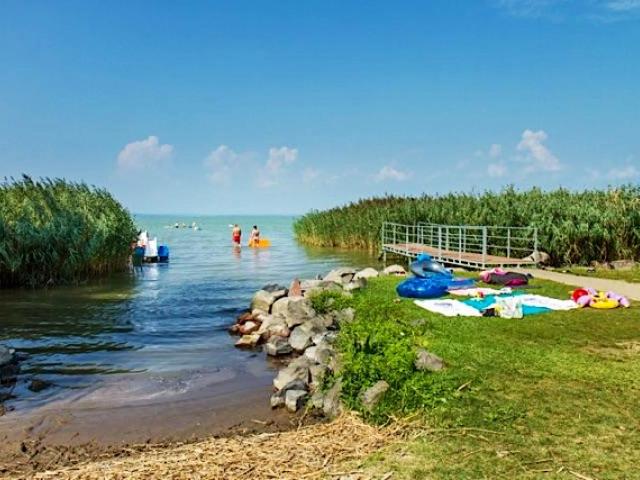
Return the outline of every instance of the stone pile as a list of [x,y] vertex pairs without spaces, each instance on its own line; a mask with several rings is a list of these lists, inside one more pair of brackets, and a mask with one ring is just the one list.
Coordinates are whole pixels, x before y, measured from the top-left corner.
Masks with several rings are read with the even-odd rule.
[[[339,410],[340,381],[336,382],[327,392],[320,392],[323,379],[329,372],[337,372],[338,360],[334,346],[340,326],[353,320],[355,312],[352,308],[348,308],[321,313],[314,310],[311,297],[325,291],[336,292],[350,297],[353,291],[366,287],[367,279],[380,275],[376,269],[368,268],[360,271],[350,268],[336,268],[320,279],[294,280],[288,288],[277,285],[267,285],[253,295],[250,310],[239,317],[229,332],[241,335],[235,346],[242,348],[251,348],[262,345],[267,355],[281,358],[285,364],[273,381],[275,393],[271,397],[272,408],[285,407],[293,413],[309,403],[329,416],[335,416]],[[395,267],[388,274],[398,274],[399,270]]]

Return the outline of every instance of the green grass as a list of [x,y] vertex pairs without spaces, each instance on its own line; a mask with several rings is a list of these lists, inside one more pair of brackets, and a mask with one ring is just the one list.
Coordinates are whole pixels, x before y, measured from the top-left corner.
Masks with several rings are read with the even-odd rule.
[[[517,320],[494,318],[449,318],[433,314],[417,307],[409,300],[397,301],[394,278],[380,278],[371,282],[368,288],[355,296],[356,320],[342,329],[339,338],[343,369],[344,400],[349,407],[362,411],[371,421],[383,422],[391,416],[402,416],[417,412],[426,422],[422,437],[372,457],[364,467],[372,473],[395,472],[393,479],[544,478],[575,478],[569,470],[598,479],[633,478],[640,449],[640,312],[637,307],[604,311],[590,309],[548,313]],[[446,370],[436,373],[417,372],[412,366],[416,347],[424,347],[446,360]],[[382,378],[392,386],[373,412],[364,412],[359,400],[361,391]],[[571,287],[534,279],[531,291],[559,298],[566,298]]]
[[540,249],[549,253],[554,265],[572,264],[587,265],[594,260],[602,262],[620,259],[640,259],[640,186],[630,186],[601,190],[573,191],[565,189],[546,191],[534,188],[528,191],[519,191],[512,187],[499,192],[486,192],[479,194],[452,193],[445,195],[423,195],[419,197],[404,197],[390,196],[366,199],[324,211],[313,211],[296,220],[294,230],[298,239],[307,245],[364,249],[374,252],[379,251],[382,225],[386,220],[410,225],[421,222],[455,225],[476,225],[534,227],[538,229]]
[[45,286],[76,282],[126,268],[129,261],[131,241],[135,240],[136,230],[131,215],[108,192],[80,183],[73,183],[62,180],[33,180],[25,175],[20,181],[6,181],[0,184],[0,287]]
[[561,272],[570,273],[576,275],[617,280],[621,280],[632,283],[640,283],[640,267],[636,267],[628,270],[617,270],[613,269],[597,268],[593,271],[587,267],[571,266],[573,267],[559,268],[554,270]]

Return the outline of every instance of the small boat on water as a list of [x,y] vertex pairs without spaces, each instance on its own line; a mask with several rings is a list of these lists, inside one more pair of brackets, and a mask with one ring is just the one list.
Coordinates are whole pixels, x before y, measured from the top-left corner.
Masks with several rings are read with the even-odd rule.
[[133,253],[133,263],[138,265],[144,263],[169,263],[169,247],[165,245],[158,245],[157,237],[149,238],[147,231],[142,231],[140,234]]

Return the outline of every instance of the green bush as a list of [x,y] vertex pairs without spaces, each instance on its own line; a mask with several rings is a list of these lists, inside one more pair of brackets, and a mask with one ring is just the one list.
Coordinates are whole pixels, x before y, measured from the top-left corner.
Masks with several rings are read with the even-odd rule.
[[333,311],[340,310],[350,307],[352,304],[352,299],[341,292],[329,290],[325,290],[315,294],[310,297],[311,304],[316,313],[323,314]]
[[549,253],[554,264],[587,264],[592,261],[610,261],[618,259],[640,259],[640,186],[628,186],[603,190],[589,190],[578,192],[562,189],[546,192],[537,188],[521,192],[510,186],[499,193],[430,195],[415,197],[390,196],[362,200],[325,211],[313,211],[299,218],[294,225],[295,236],[303,243],[320,246],[367,249],[373,252],[379,249],[382,224],[387,221],[409,224],[424,222],[451,224],[529,227],[538,227],[539,248]]
[[131,243],[137,234],[131,215],[106,191],[80,183],[73,183],[58,179],[33,180],[26,175],[20,180],[5,180],[0,186],[0,287],[31,286],[31,287],[71,283],[126,268],[129,260]]

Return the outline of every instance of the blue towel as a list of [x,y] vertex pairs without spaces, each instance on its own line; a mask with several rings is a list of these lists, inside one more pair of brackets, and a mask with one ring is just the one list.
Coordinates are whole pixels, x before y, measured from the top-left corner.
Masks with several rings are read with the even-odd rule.
[[[464,303],[480,311],[488,308],[496,302],[496,295],[489,295],[482,298],[473,298],[462,301]],[[543,307],[532,306],[523,304],[523,315],[530,315],[548,312],[552,310],[551,309]],[[499,295],[504,298],[504,297],[515,296],[520,293],[513,293],[515,294]]]

